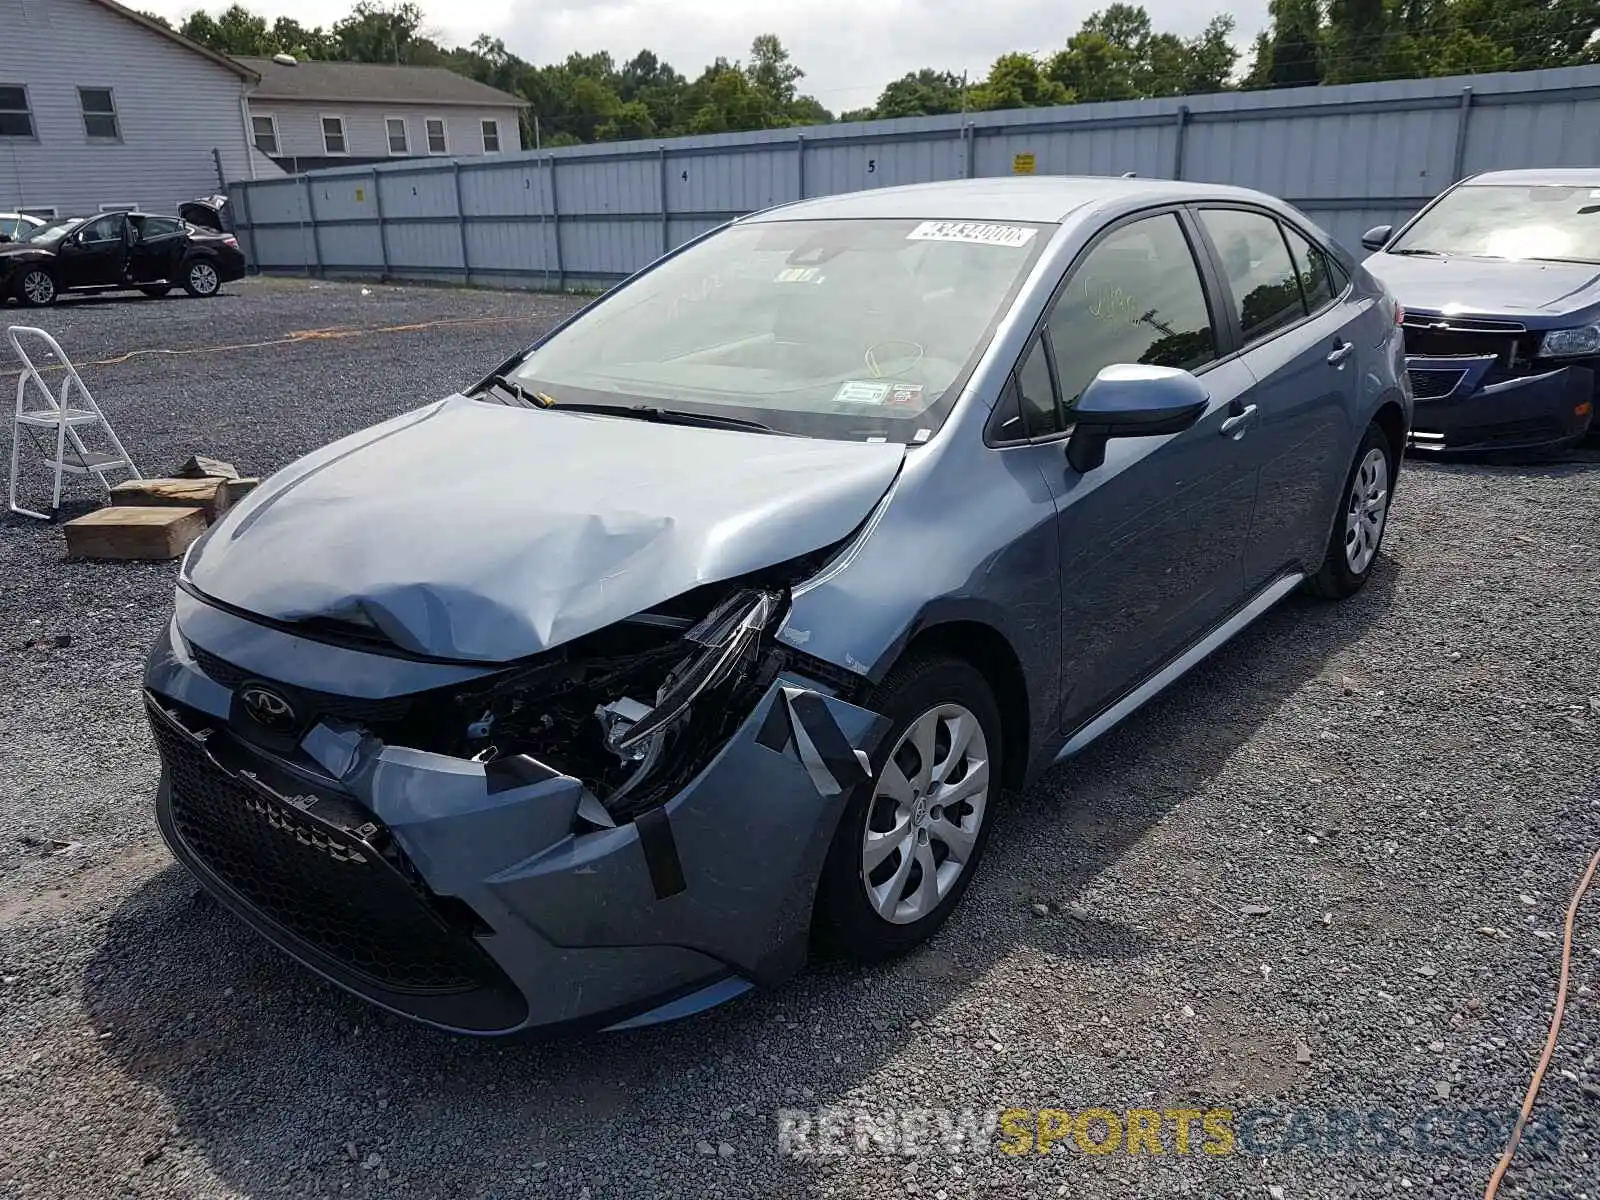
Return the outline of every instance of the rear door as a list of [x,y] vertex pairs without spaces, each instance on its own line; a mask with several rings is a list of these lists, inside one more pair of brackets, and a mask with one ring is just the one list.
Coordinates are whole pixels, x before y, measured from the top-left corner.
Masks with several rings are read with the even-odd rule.
[[63,287],[114,286],[122,284],[126,257],[125,229],[126,219],[121,212],[104,215],[88,222],[63,241],[58,253],[60,281]]
[[183,223],[174,217],[141,216],[130,217],[132,240],[129,252],[129,274],[134,283],[149,283],[175,280],[178,263],[182,256],[186,241]]
[[[1225,328],[1218,322],[1190,223],[1182,210],[1170,209],[1127,218],[1101,233],[1067,273],[1038,336],[1018,368],[1016,392],[1033,440],[1055,438],[1060,446],[1045,472],[1056,498],[1062,567],[1063,730],[1075,729],[1224,618],[1241,601],[1243,561],[1255,492],[1255,473],[1250,453],[1221,426],[1239,411],[1252,380],[1238,359],[1226,360]],[[1081,475],[1068,464],[1064,452],[1076,401],[1101,368],[1118,363],[1145,363],[1193,370],[1211,393],[1210,407],[1194,426],[1180,434],[1112,440],[1103,465]]]
[[1328,254],[1305,232],[1264,209],[1207,205],[1196,211],[1227,293],[1226,307],[1244,361],[1255,380],[1256,429],[1249,440],[1259,474],[1259,493],[1245,563],[1245,590],[1254,592],[1287,569],[1317,570],[1325,552],[1333,514],[1354,449],[1349,419],[1360,389],[1362,348],[1354,324],[1363,306],[1346,302],[1350,286]]

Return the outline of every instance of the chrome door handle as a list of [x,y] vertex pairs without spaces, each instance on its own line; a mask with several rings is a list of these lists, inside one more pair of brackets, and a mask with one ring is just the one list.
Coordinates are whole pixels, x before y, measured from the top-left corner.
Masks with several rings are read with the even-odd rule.
[[1327,356],[1326,360],[1328,364],[1338,366],[1355,350],[1352,342],[1346,342],[1336,346]]
[[1244,435],[1250,425],[1254,423],[1257,407],[1253,404],[1245,407],[1240,411],[1226,418],[1220,425],[1220,433],[1224,436],[1230,436],[1236,440]]

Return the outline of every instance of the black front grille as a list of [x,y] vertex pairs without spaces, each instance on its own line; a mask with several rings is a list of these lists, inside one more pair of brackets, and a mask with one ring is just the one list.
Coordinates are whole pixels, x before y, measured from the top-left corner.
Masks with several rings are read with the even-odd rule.
[[1465,370],[1410,369],[1408,373],[1412,388],[1413,396],[1417,399],[1436,399],[1450,394],[1458,385],[1466,374]]
[[1495,357],[1497,371],[1509,371],[1526,363],[1534,348],[1535,335],[1530,335],[1520,323],[1468,318],[1438,318],[1408,313],[1403,328],[1407,355],[1423,357]]
[[507,987],[504,976],[465,928],[456,927],[439,912],[421,884],[408,878],[408,868],[382,826],[371,820],[349,827],[315,818],[244,770],[235,775],[224,769],[172,716],[151,705],[151,720],[168,781],[172,822],[185,847],[224,884],[277,927],[380,990],[401,993],[454,993]]
[[344,696],[295,687],[247,671],[196,645],[189,645],[199,670],[224,687],[234,690],[246,681],[259,679],[282,691],[292,702],[304,725],[323,717],[331,717],[371,727],[379,727],[400,722],[410,714],[414,700],[409,696],[376,699]]

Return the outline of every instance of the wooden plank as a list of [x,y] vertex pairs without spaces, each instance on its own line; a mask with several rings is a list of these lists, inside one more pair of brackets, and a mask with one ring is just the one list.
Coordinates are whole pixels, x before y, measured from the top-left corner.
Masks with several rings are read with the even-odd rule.
[[232,481],[218,477],[192,479],[150,479],[125,481],[110,488],[112,505],[199,507],[204,510],[208,521],[214,521],[229,505],[233,497]]
[[174,474],[180,477],[199,478],[212,476],[233,479],[239,478],[238,471],[231,463],[202,456],[196,455],[190,457]]
[[235,503],[261,483],[260,477],[243,477],[236,479],[227,480],[228,499],[230,504]]
[[72,558],[161,560],[177,558],[204,530],[207,522],[202,508],[161,506],[141,507],[113,505],[68,522],[64,526],[68,556]]

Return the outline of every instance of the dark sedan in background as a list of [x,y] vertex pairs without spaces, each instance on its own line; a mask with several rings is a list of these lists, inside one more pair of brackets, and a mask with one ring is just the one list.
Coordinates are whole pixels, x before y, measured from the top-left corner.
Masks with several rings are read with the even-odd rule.
[[1396,233],[1384,225],[1369,231],[1361,240],[1374,253],[1364,265],[1391,289],[1403,306],[1408,368],[1416,405],[1412,447],[1431,456],[1557,450],[1577,442],[1593,429],[1600,358],[1600,168],[1498,171],[1475,176],[1443,193]]
[[139,290],[150,296],[162,296],[178,285],[197,298],[214,296],[223,283],[243,277],[246,261],[233,234],[203,229],[176,216],[118,212],[56,221],[33,231],[18,241],[0,245],[0,299],[13,297],[32,307],[51,305],[63,293],[77,291]]

